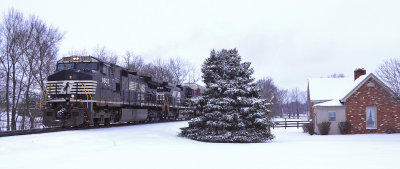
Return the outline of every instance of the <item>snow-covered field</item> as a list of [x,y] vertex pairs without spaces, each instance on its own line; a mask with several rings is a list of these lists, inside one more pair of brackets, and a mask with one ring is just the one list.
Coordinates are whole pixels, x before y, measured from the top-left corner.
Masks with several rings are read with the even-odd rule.
[[168,122],[170,123],[149,124],[121,127],[62,132],[32,135],[7,137],[0,138],[0,168],[5,169],[14,168],[19,169],[23,168],[58,169],[62,168],[71,169],[80,168],[84,169],[97,168],[108,168],[167,169],[248,169],[265,168],[278,169],[282,168],[293,169],[389,169],[400,168],[400,139],[400,134],[379,134],[314,136],[302,133],[301,129],[292,128],[287,130],[280,128],[273,130],[276,138],[268,143],[244,144],[203,143],[176,136],[181,128],[186,126],[188,122]]

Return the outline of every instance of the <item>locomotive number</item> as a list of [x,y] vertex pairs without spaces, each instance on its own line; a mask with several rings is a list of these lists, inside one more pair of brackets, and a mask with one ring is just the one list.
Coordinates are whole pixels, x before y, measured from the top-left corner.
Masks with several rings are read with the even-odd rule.
[[109,79],[107,78],[102,78],[102,83],[109,84]]

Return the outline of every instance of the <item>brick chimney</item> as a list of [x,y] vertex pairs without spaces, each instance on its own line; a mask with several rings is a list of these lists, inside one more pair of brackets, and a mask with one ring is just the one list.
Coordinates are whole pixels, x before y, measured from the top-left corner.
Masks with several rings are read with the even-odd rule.
[[363,68],[358,68],[354,70],[354,80],[357,80],[360,76],[365,75],[366,75],[366,70]]

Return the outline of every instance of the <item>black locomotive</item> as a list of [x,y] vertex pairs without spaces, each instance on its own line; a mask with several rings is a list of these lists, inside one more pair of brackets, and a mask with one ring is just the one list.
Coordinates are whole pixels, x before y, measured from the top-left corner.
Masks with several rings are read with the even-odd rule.
[[143,76],[117,65],[108,63],[91,56],[72,56],[63,58],[57,62],[56,72],[48,77],[46,87],[41,96],[40,106],[43,112],[43,124],[46,126],[85,126],[92,125],[97,126],[100,124],[109,125],[110,123],[133,122],[154,122],[164,120],[174,120],[187,118],[184,114],[184,110],[188,108],[187,99],[200,94],[201,88],[194,84],[182,85],[174,85],[156,80],[151,77]]

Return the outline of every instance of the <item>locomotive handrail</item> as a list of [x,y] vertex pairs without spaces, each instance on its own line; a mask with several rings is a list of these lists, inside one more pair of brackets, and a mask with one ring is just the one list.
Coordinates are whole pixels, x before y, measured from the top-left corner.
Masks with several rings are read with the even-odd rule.
[[[90,93],[88,88],[87,88],[85,84],[81,83],[84,88],[86,94],[86,90],[87,90],[90,97],[91,103],[91,113],[93,110],[93,104],[92,97]],[[87,108],[88,106],[88,97],[87,99]]]
[[[85,100],[88,100],[88,95],[85,88],[84,87],[84,91],[86,95],[87,99]],[[89,106],[88,105],[88,101],[86,101],[87,103],[87,109]],[[83,83],[81,83],[82,85],[83,88]]]

